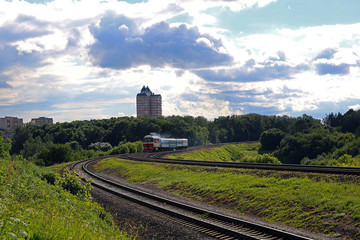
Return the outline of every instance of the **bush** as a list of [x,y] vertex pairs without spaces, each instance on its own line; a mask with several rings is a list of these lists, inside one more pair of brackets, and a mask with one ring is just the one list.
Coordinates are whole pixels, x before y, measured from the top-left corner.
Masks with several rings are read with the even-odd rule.
[[106,142],[95,142],[97,143],[93,143],[88,146],[88,149],[92,149],[96,151],[100,150],[103,151],[107,151],[111,149],[112,149],[112,147],[110,143]]
[[82,150],[82,147],[79,142],[75,141],[71,141],[73,142],[66,143],[71,147],[72,150],[77,151]]
[[50,184],[55,185],[56,179],[56,175],[54,173],[50,172],[47,172],[43,174],[41,178],[42,180],[46,180],[46,182]]
[[38,159],[34,162],[38,165],[42,166],[48,166],[64,162],[69,162],[74,160],[74,153],[70,146],[66,144],[54,144],[48,148],[45,148],[40,151],[38,155]]
[[248,155],[243,158],[242,157],[242,162],[246,162],[261,163],[268,163],[277,164],[281,164],[281,162],[275,157],[268,154],[264,154],[262,155],[250,156]]
[[352,157],[351,155],[345,154],[336,159],[337,158],[333,158],[329,155],[323,154],[322,155],[318,155],[315,159],[310,159],[306,156],[301,162],[301,164],[306,165],[316,165],[335,166],[339,166],[358,167],[360,163],[360,161],[359,160]]
[[327,129],[316,128],[318,129],[312,129],[305,133],[298,133],[297,135],[293,136],[288,135],[281,140],[279,149],[274,152],[274,155],[284,163],[299,164],[303,158],[307,157],[311,159],[315,158],[323,153],[327,154],[333,152],[336,148],[338,139],[339,139],[341,134],[336,134]]
[[142,152],[143,150],[143,145],[141,141],[138,141],[133,143],[129,142],[121,144],[121,145],[114,148],[110,151],[110,155],[121,154],[134,153],[138,152]]
[[84,199],[90,197],[90,190],[92,189],[91,184],[91,182],[87,182],[86,185],[82,185],[81,180],[82,179],[73,172],[67,171],[61,176],[61,177],[59,181],[59,185],[64,189],[70,192],[71,194],[75,195],[81,199]]
[[143,145],[142,141],[138,141],[136,142],[135,143],[137,151],[136,149],[136,151],[139,152],[143,152]]

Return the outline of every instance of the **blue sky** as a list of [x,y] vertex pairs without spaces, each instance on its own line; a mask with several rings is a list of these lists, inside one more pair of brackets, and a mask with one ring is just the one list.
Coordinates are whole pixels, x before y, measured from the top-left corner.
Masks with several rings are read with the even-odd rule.
[[0,116],[19,116],[26,122],[35,117],[46,116],[60,122],[76,120],[95,119],[136,115],[135,97],[143,85],[149,86],[154,93],[163,95],[163,115],[181,115],[204,116],[209,119],[228,115],[254,113],[273,115],[299,116],[305,113],[321,119],[331,112],[346,112],[349,108],[360,109],[360,42],[360,0],[254,0],[230,1],[208,0],[132,1],[106,0],[100,1],[78,0],[14,0],[10,1],[0,0]]

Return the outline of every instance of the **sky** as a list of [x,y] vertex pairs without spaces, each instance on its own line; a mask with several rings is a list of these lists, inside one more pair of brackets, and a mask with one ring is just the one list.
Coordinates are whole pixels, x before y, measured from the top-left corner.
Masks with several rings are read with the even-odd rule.
[[23,118],[25,123],[36,117],[52,117],[55,122],[96,119],[127,116],[136,116],[136,95],[146,85],[156,94],[161,94],[163,102],[163,115],[204,116],[210,120],[220,116],[239,115],[251,113],[296,117],[305,114],[321,119],[330,113],[345,112],[349,109],[360,110],[360,0],[167,0],[122,0],[0,0],[0,117],[13,116]]

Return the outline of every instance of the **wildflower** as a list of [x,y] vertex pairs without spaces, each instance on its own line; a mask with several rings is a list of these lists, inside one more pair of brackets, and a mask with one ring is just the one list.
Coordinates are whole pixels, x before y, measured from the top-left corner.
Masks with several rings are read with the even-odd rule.
[[17,239],[17,235],[11,232],[9,232],[8,235],[8,239]]
[[18,234],[20,236],[18,237],[25,238],[25,240],[28,236],[28,233],[24,230],[20,230]]

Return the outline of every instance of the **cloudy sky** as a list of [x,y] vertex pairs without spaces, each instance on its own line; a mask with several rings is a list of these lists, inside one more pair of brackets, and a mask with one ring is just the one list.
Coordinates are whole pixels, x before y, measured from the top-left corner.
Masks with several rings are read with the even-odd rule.
[[305,113],[321,119],[331,112],[345,113],[349,108],[360,109],[360,0],[167,0],[129,1],[111,0],[0,0],[0,117],[9,116],[23,117],[25,123],[34,117],[47,116],[58,122],[136,115],[136,95],[144,85],[163,97],[163,115],[180,115],[203,116],[209,119],[228,115],[254,113],[269,115],[300,116]]

